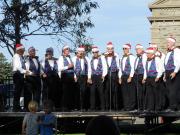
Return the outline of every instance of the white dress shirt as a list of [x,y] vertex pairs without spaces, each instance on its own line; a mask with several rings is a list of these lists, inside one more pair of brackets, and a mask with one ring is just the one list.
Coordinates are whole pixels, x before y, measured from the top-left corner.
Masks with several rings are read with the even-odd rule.
[[[68,69],[68,66],[64,66],[64,57],[66,56],[60,56],[58,62],[58,72],[60,79],[61,77],[61,72]],[[73,64],[72,60],[70,60],[70,57],[66,57],[67,60],[69,64]]]
[[[54,67],[54,60],[48,60],[48,62],[52,70]],[[45,68],[45,60],[43,60],[42,63],[41,63],[43,68]]]
[[[104,78],[107,74],[107,66],[106,61],[104,56],[102,56],[104,55],[100,56],[100,58],[102,62],[102,72],[103,70],[102,75]],[[94,59],[93,62],[94,67],[93,67],[96,71],[97,68],[99,59]]]
[[[159,51],[156,51],[155,55],[158,56],[160,56],[161,62],[163,65],[164,65],[165,58],[165,54]],[[163,73],[165,71],[165,67],[164,66],[162,67]]]
[[[147,55],[145,54],[146,53],[142,54],[141,58],[142,56],[142,60],[143,68],[146,69],[145,65],[146,67]],[[139,59],[139,57],[136,57],[135,62],[135,70],[136,70],[138,65]],[[136,59],[137,59],[137,60],[136,61]],[[144,71],[145,71],[145,70],[144,69]]]
[[[133,77],[134,75],[134,66],[135,60],[135,56],[131,55],[129,55],[130,67],[131,65],[130,77]],[[122,71],[124,71],[125,67],[126,61],[128,57],[123,57],[121,60],[121,65],[122,63],[121,67],[123,68],[120,68],[119,77],[120,79],[122,75]]]
[[[44,71],[43,71],[45,68],[45,59],[41,61],[41,73],[44,73]],[[54,66],[54,61],[57,61],[53,59],[52,60],[48,60],[48,62],[52,70],[53,70]],[[59,77],[60,76],[62,75],[58,73]]]
[[[179,48],[175,48],[174,51],[174,64],[175,68],[174,72],[176,73],[179,72],[180,68],[180,49]],[[168,52],[165,58],[165,66],[167,64],[169,57],[171,53],[172,52]]]
[[[155,63],[157,74],[156,78],[160,78],[162,76],[163,72],[163,65],[160,58],[159,57],[155,57]],[[153,60],[148,61],[146,64],[149,64],[147,66],[147,70],[146,68],[147,72],[145,72],[144,75],[144,79],[148,78],[147,77],[147,73],[149,71],[151,64]]]
[[[63,71],[68,69],[68,66],[64,66],[64,56],[60,56],[58,62],[59,67],[58,65],[59,69],[59,71]],[[69,64],[73,64],[69,57],[66,57],[67,60]]]
[[[30,72],[29,75],[30,75],[34,74],[29,70],[30,66],[30,62],[28,57],[26,60],[25,66],[26,64],[26,69]],[[40,68],[39,67],[39,65],[36,58],[32,58],[33,61],[35,65],[36,69]]]
[[[120,66],[119,61],[119,57],[117,53],[116,53],[113,55],[117,57],[115,58],[116,62],[117,68],[119,71]],[[107,57],[107,61],[108,67],[110,67],[112,62],[112,58],[114,57]]]
[[26,70],[22,68],[21,57],[23,56],[20,56],[20,55],[16,53],[13,57],[12,64],[13,68],[13,72],[19,71],[20,73],[25,74],[26,72]]
[[[91,66],[90,61],[88,57],[85,57],[86,60],[88,65],[88,77],[90,80],[91,76]],[[85,59],[80,59],[81,67],[82,71],[84,68],[84,63],[85,65],[84,60]],[[72,60],[74,64],[74,68],[75,70],[77,56],[76,56],[72,58]],[[76,75],[75,76],[76,78]]]

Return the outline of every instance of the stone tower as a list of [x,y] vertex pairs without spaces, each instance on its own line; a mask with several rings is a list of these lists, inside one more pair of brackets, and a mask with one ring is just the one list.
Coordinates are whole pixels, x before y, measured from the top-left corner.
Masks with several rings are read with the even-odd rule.
[[149,9],[151,10],[152,14],[152,16],[148,18],[151,24],[151,37],[152,43],[157,43],[159,47],[160,50],[164,52],[166,51],[166,38],[172,35],[172,36],[176,38],[177,42],[176,45],[180,46],[180,0],[154,0],[156,1],[149,5]]

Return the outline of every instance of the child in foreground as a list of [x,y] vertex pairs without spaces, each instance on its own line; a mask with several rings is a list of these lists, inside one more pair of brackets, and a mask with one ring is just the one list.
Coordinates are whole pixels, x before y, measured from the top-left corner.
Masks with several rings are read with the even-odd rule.
[[30,112],[25,115],[22,125],[22,135],[38,135],[38,128],[39,130],[38,121],[38,114],[36,113],[38,109],[38,105],[37,102],[33,101],[30,101],[28,105],[28,108]]
[[48,100],[44,102],[44,110],[45,114],[41,116],[39,121],[40,127],[40,135],[51,135],[55,134],[53,132],[53,128],[55,128],[56,122],[56,118],[54,114],[52,113],[53,107],[53,103],[49,100]]

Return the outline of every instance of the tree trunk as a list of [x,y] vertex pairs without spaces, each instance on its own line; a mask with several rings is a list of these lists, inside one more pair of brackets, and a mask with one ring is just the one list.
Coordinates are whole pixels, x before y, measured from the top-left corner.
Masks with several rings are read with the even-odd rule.
[[13,7],[14,5],[15,15],[15,27],[14,25],[15,29],[15,40],[14,51],[15,53],[16,47],[15,46],[16,44],[20,44],[21,42],[21,36],[20,32],[21,30],[20,26],[21,24],[20,20],[21,8],[21,0],[14,0]]

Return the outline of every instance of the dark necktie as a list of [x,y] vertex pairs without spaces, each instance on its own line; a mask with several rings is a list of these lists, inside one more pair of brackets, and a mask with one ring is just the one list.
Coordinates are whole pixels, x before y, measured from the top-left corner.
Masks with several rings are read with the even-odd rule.
[[22,56],[20,56],[20,59],[22,66],[23,69],[26,69],[24,57]]

